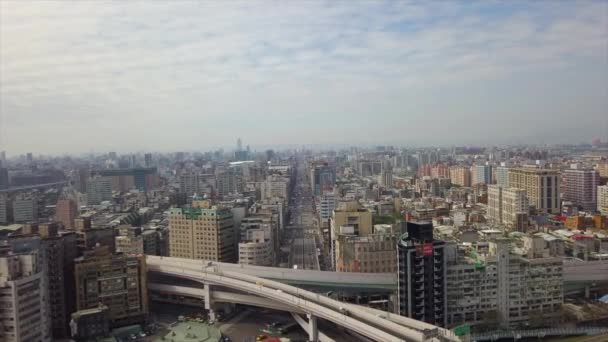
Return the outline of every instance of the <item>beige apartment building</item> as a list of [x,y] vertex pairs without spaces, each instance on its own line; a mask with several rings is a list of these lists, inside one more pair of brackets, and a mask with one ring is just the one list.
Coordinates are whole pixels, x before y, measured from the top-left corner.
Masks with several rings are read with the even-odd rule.
[[449,172],[451,183],[454,184],[466,187],[470,187],[472,178],[471,171],[469,167],[458,166],[450,167]]
[[525,190],[528,196],[530,206],[535,206],[538,212],[545,213],[560,214],[560,179],[559,172],[556,170],[529,168],[517,168],[510,169],[508,174],[509,186],[520,189]]
[[608,185],[604,185],[602,186],[598,186],[597,189],[597,210],[603,215],[608,215]]
[[170,224],[169,238],[170,246],[170,256],[176,257],[224,262],[237,262],[237,257],[235,233],[233,225],[233,215],[229,208],[222,208],[214,206],[210,208],[193,207],[195,208],[175,208],[171,209],[169,218]]
[[510,187],[502,187],[498,185],[488,185],[488,204],[487,215],[489,220],[494,223],[503,224],[512,229],[518,231],[525,231],[527,227],[528,214],[529,210],[529,204],[526,191],[521,189]]
[[337,205],[333,212],[331,220],[332,229],[337,229],[342,226],[348,226],[353,227],[355,235],[367,235],[372,233],[372,213],[367,209],[361,206],[360,202],[354,201],[340,201]]
[[397,241],[397,236],[393,232],[389,225],[388,229],[378,230],[371,234],[364,236],[360,236],[349,234],[348,227],[343,227],[342,233],[338,235],[336,242],[336,258],[335,263],[337,272],[392,273],[397,272],[397,253],[396,249]]

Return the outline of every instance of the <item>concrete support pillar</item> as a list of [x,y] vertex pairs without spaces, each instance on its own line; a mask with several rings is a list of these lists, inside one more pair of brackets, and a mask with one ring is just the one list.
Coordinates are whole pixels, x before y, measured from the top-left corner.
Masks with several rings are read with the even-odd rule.
[[307,314],[308,320],[308,329],[309,341],[312,342],[317,342],[318,340],[317,318],[317,317],[311,314]]
[[204,300],[205,310],[208,312],[209,320],[215,321],[216,319],[215,313],[213,307],[214,309],[214,303],[212,302],[211,291],[211,285],[207,284],[204,284]]

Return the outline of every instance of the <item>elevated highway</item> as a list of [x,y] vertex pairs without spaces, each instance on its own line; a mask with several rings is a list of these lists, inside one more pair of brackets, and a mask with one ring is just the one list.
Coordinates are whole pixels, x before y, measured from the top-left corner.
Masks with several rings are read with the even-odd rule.
[[[316,326],[317,317],[327,320],[372,340],[385,342],[398,341],[460,341],[451,331],[423,322],[377,310],[340,302],[321,295],[270,279],[265,279],[261,276],[250,275],[237,265],[217,263],[197,260],[151,256],[147,256],[148,271],[178,278],[191,280],[204,284],[203,289],[185,289],[179,286],[165,287],[161,284],[151,284],[153,289],[169,291],[184,295],[203,296],[206,309],[212,310],[213,300],[222,301],[233,301],[247,304],[274,308],[292,312],[296,314],[304,313],[308,317],[307,328],[310,341],[325,340],[325,338],[320,338]],[[213,287],[230,289],[242,293],[238,294],[214,293]],[[301,325],[303,319],[298,319]]]

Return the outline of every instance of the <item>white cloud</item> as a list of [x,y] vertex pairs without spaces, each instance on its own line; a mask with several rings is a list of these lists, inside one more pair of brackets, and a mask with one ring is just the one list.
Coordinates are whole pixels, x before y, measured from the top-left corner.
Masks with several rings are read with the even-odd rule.
[[[373,117],[389,133],[398,125],[407,126],[414,120],[440,120],[445,113],[462,118],[462,131],[474,122],[462,108],[438,104],[428,107],[425,103],[464,94],[468,103],[474,103],[485,82],[493,84],[531,84],[535,74],[565,75],[573,70],[607,72],[607,4],[603,2],[534,3],[509,6],[499,3],[476,3],[463,14],[464,3],[360,2],[356,4],[339,2],[233,2],[227,3],[201,2],[23,2],[1,1],[0,8],[0,108],[3,118],[0,143],[8,150],[23,152],[33,147],[23,142],[33,140],[37,150],[60,152],[59,148],[87,149],[97,145],[128,149],[151,147],[161,149],[184,149],[195,143],[215,145],[232,143],[236,134],[258,143],[304,143],[310,140],[343,141],[347,137],[322,135],[322,125],[341,127],[341,119],[353,118],[347,125],[353,138],[365,135],[368,127],[356,125]],[[586,124],[598,122],[607,103],[601,100],[587,104]],[[526,108],[549,119],[555,115],[555,101],[548,95],[546,110]],[[495,95],[496,103],[483,103],[483,113],[509,104]],[[302,130],[289,117],[320,122]],[[32,126],[43,126],[58,134],[40,133],[39,137],[29,134]],[[437,140],[461,142],[464,134],[447,133]],[[588,85],[604,87],[593,91],[608,91],[608,85],[591,76]],[[94,140],[86,133],[92,123],[109,131],[96,132]],[[580,135],[606,134],[591,124],[590,132],[581,131]],[[505,91],[505,99],[514,98],[519,89]],[[409,137],[413,141],[429,138],[417,133]],[[55,146],[43,143],[52,138],[62,142]],[[386,139],[402,139],[396,132]],[[168,137],[162,142],[157,138],[160,133]],[[483,134],[488,140],[494,132]],[[276,134],[279,129],[289,133]]]

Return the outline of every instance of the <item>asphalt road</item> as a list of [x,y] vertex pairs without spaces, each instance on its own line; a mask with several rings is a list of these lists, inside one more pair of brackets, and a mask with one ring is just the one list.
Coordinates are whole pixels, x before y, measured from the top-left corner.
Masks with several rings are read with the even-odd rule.
[[315,213],[313,207],[313,202],[310,185],[306,175],[306,167],[304,162],[299,162],[297,169],[296,182],[289,206],[290,214],[290,219],[283,235],[284,236],[283,245],[289,247],[289,251],[286,262],[289,268],[294,268],[312,270],[320,270],[317,252],[316,236],[319,232]]

